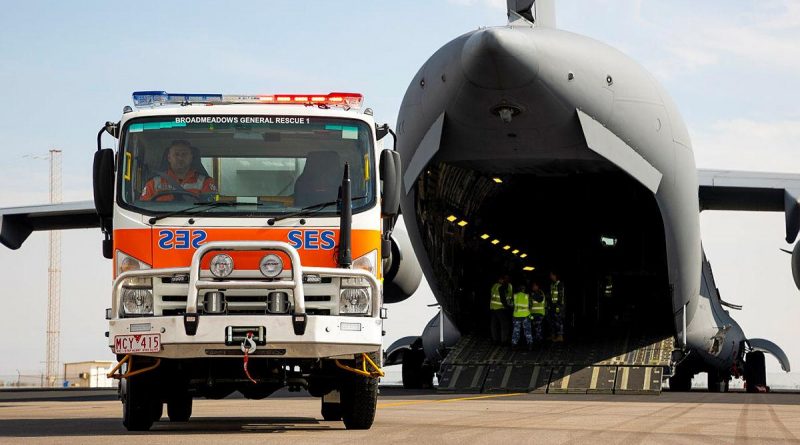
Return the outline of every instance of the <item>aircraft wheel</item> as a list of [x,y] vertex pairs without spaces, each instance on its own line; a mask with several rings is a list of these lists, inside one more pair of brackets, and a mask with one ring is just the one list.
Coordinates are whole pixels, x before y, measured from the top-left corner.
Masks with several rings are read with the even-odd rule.
[[155,422],[160,420],[163,415],[163,403],[156,403],[153,410],[153,421]]
[[680,373],[682,374],[677,374],[669,378],[669,384],[671,392],[687,392],[691,390],[691,386],[692,376],[689,374],[684,374]]
[[346,379],[342,387],[341,394],[341,416],[346,429],[369,429],[373,423],[377,406],[378,384],[378,379],[374,378],[358,376],[354,376]]
[[160,401],[155,399],[152,388],[147,376],[141,375],[121,380],[120,385],[120,394],[123,406],[123,425],[130,431],[146,431],[150,429],[154,421],[154,416],[156,415]]
[[406,389],[421,389],[427,385],[429,388],[432,384],[432,372],[423,365],[425,356],[423,351],[413,349],[404,353],[402,365],[402,375],[403,387]]
[[728,392],[729,386],[729,380],[724,377],[720,376],[713,372],[709,372],[707,381],[708,385],[708,392]]
[[187,422],[190,418],[192,413],[193,401],[192,397],[187,394],[184,395],[176,396],[168,400],[167,405],[167,410],[168,416],[171,422]]
[[746,354],[745,359],[745,363],[744,376],[746,384],[746,388],[747,392],[760,392],[759,387],[766,388],[766,374],[764,353],[760,351],[751,351]]

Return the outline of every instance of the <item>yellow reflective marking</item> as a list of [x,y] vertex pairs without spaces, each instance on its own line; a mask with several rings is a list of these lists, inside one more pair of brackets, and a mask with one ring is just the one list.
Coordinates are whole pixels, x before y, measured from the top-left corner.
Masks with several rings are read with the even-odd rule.
[[125,180],[130,181],[131,179],[131,171],[132,157],[132,153],[128,152],[125,152],[125,159],[126,167],[124,177]]
[[420,404],[440,403],[464,401],[494,398],[516,396],[525,394],[527,393],[508,393],[504,394],[497,394],[456,398],[432,400],[421,400],[386,403],[379,403],[378,408],[384,408],[402,406]]
[[365,154],[364,157],[364,181],[368,181],[370,177],[369,162],[369,154]]

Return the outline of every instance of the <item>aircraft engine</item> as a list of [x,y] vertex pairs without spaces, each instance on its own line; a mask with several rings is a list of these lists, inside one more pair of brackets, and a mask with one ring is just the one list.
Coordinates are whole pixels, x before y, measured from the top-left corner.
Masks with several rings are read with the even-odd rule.
[[384,303],[399,303],[411,296],[417,289],[421,281],[422,271],[414,253],[409,237],[403,224],[397,224],[391,236],[391,254],[384,264]]
[[791,256],[791,264],[792,274],[796,287],[800,290],[800,242],[797,242],[794,247]]

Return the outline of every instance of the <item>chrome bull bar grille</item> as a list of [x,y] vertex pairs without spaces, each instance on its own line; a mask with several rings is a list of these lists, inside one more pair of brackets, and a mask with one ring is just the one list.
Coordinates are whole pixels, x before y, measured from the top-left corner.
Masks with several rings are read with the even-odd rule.
[[[360,278],[366,281],[371,289],[371,300],[370,317],[379,317],[382,297],[377,279],[369,272],[357,269],[326,268],[320,267],[303,267],[297,250],[287,243],[274,241],[216,241],[205,244],[195,251],[190,267],[140,270],[124,272],[117,277],[113,286],[112,313],[117,317],[121,317],[120,305],[123,288],[130,279],[165,277],[181,274],[189,274],[189,289],[186,299],[185,313],[183,315],[186,335],[195,335],[200,318],[199,307],[201,291],[224,289],[272,290],[291,290],[291,298],[294,330],[297,335],[304,334],[307,318],[303,280],[304,274],[323,277]],[[205,255],[212,251],[216,252],[233,251],[279,251],[287,254],[291,262],[291,279],[284,279],[277,281],[264,281],[251,279],[219,280],[211,281],[200,279],[200,265]]]

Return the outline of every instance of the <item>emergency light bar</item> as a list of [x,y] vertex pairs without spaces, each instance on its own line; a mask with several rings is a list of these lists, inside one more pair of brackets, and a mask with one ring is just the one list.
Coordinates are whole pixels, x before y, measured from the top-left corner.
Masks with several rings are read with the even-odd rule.
[[338,106],[356,109],[361,107],[363,100],[363,95],[356,93],[330,93],[326,95],[317,94],[305,95],[282,94],[276,95],[237,95],[169,93],[162,91],[138,91],[133,93],[134,106],[141,107],[156,106],[170,104],[189,104],[193,103],[216,104],[249,104],[256,103],[265,104],[310,105]]

